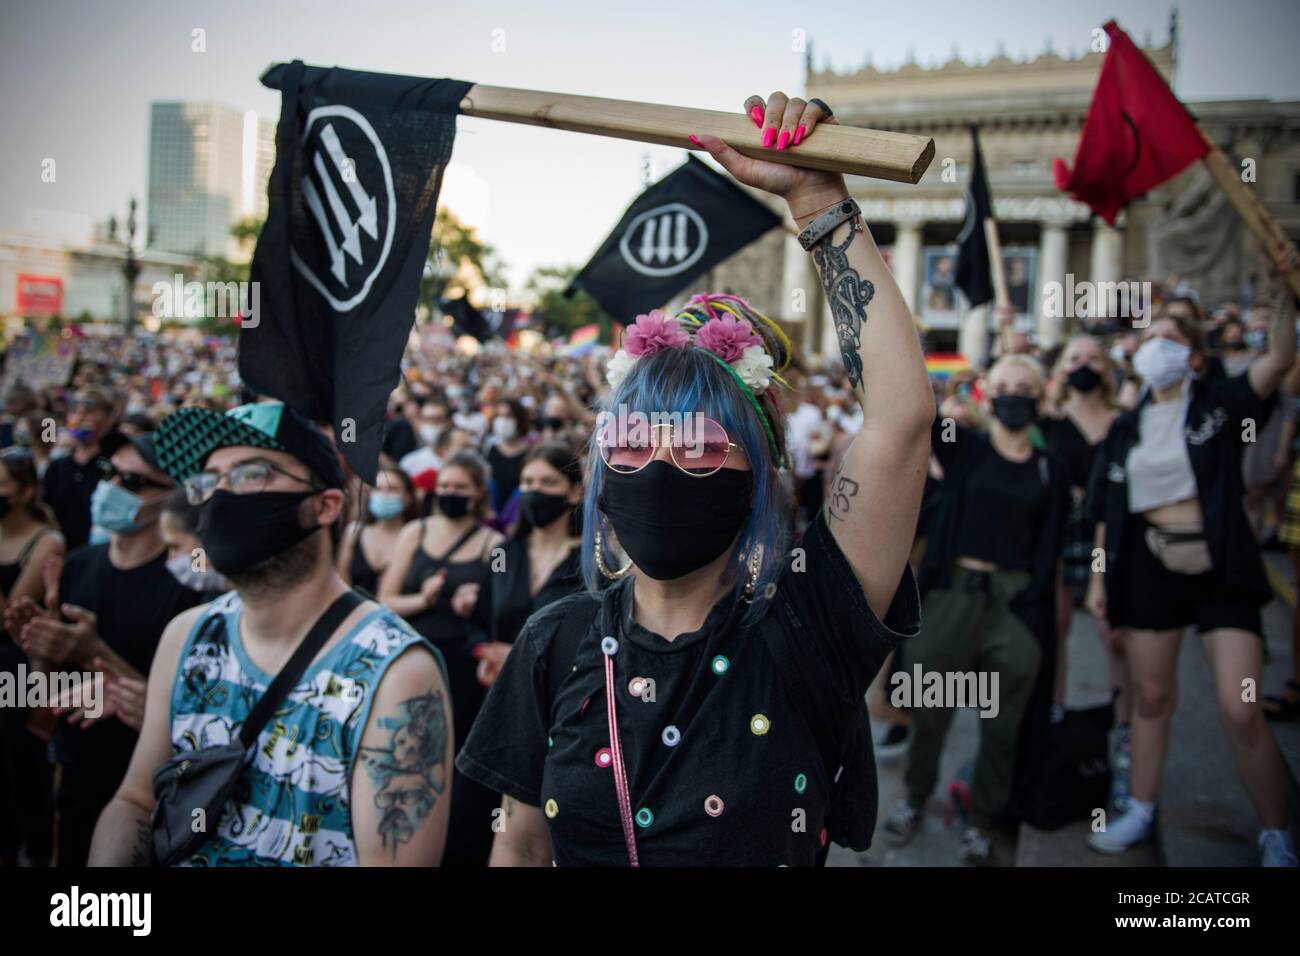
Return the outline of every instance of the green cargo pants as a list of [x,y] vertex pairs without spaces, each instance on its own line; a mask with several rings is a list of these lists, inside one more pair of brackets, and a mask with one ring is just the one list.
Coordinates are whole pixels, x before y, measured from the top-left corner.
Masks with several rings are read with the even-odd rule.
[[[921,633],[906,643],[906,663],[909,668],[919,664],[923,673],[934,672],[945,678],[951,672],[998,673],[996,716],[979,719],[980,741],[971,793],[974,824],[984,829],[1005,809],[1010,798],[1021,723],[1037,677],[1041,655],[1036,639],[1009,607],[1010,599],[1026,587],[1031,577],[1026,571],[978,572],[956,566],[950,587],[929,592],[923,605]],[[952,706],[916,706],[912,708],[912,737],[905,776],[909,804],[921,810],[935,787],[945,737],[953,715]]]

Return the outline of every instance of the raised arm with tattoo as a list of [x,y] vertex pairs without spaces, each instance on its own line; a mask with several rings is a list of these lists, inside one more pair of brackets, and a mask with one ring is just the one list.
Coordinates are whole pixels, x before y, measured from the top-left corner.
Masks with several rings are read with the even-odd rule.
[[[917,331],[910,312],[866,225],[856,216],[814,245],[812,253],[830,308],[846,373],[864,412],[864,425],[847,450],[831,484],[825,509],[830,528],[862,584],[871,608],[881,616],[887,611],[900,580],[912,544],[929,455],[929,429],[936,411]],[[746,158],[714,136],[698,136],[697,141],[740,182],[783,196],[799,229],[850,196],[843,176]],[[814,134],[816,124],[836,122],[820,105],[775,93],[765,101],[756,95],[745,102],[745,110],[775,134],[765,139],[793,147]]]

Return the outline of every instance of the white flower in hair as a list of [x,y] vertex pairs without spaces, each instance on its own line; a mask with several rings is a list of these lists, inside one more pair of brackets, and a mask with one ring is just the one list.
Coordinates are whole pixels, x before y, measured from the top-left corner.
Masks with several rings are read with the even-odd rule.
[[774,359],[760,346],[754,345],[745,348],[741,356],[730,364],[744,383],[756,394],[766,391],[770,383]]
[[606,380],[612,387],[616,387],[632,368],[635,360],[626,350],[620,348],[609,360],[606,371]]

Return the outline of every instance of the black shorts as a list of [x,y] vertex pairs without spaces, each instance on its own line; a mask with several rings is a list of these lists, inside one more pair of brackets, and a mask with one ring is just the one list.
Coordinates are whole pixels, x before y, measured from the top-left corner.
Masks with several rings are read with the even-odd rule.
[[1261,610],[1254,600],[1225,586],[1217,570],[1194,575],[1177,574],[1166,569],[1151,552],[1145,540],[1146,523],[1138,519],[1126,526],[1118,567],[1107,571],[1115,574],[1108,597],[1108,618],[1111,626],[1151,630],[1182,629],[1194,623],[1200,633],[1222,628],[1234,628],[1262,635]]

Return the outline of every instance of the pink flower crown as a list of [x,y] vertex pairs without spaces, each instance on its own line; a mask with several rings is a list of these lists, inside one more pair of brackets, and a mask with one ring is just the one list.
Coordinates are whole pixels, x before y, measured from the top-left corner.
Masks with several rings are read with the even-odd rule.
[[[789,363],[790,343],[775,323],[753,310],[745,300],[735,296],[705,293],[694,295],[674,318],[659,310],[640,315],[624,332],[623,345],[609,361],[605,378],[615,388],[628,374],[638,359],[669,349],[701,348],[709,352],[732,370],[753,396],[763,395],[774,379],[784,384],[778,373]],[[771,344],[755,329],[756,320],[772,340]],[[777,367],[771,351],[779,351],[785,360]]]
[[699,348],[709,353],[740,385],[758,416],[777,467],[782,467],[785,462],[784,450],[777,426],[781,412],[775,396],[767,390],[773,381],[788,386],[780,374],[790,364],[792,351],[789,339],[775,322],[755,310],[741,297],[716,293],[694,295],[673,319],[658,309],[637,316],[635,322],[625,330],[622,347],[609,360],[605,379],[616,389],[640,359],[668,349]]

